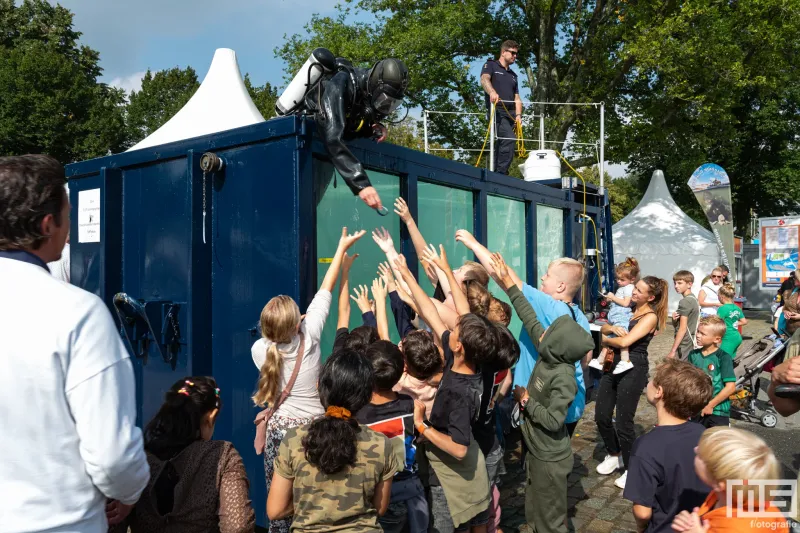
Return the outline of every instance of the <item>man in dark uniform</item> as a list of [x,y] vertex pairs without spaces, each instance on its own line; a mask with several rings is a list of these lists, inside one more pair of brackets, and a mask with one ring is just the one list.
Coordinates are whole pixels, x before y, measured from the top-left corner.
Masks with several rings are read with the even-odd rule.
[[507,174],[512,161],[515,143],[514,123],[521,121],[522,105],[518,88],[517,74],[509,67],[516,61],[518,50],[518,44],[510,39],[502,42],[499,60],[490,60],[485,63],[482,69],[480,81],[486,93],[486,104],[490,115],[492,104],[496,103],[495,118],[495,171],[502,174]]

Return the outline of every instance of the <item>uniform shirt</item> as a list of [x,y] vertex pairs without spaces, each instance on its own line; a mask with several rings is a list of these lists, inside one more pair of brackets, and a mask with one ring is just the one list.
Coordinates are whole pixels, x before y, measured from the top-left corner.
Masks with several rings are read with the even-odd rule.
[[[481,75],[488,74],[493,87],[503,102],[511,117],[515,117],[515,95],[519,94],[518,86],[517,75],[511,68],[505,68],[496,60],[490,59],[482,66]],[[491,104],[488,93],[484,95],[487,109],[491,110]],[[505,110],[502,105],[498,102],[496,112],[505,114]]]
[[635,504],[652,509],[652,516],[645,531],[647,533],[673,533],[671,527],[672,521],[680,511],[692,509],[701,505],[709,488],[698,477],[694,469],[695,449],[705,428],[701,425],[693,422],[686,422],[675,426],[657,426],[649,432],[639,437],[633,444],[623,497]]
[[[535,311],[539,321],[545,329],[560,316],[570,314],[570,306],[564,302],[556,300],[550,296],[524,283],[522,292]],[[524,327],[522,327],[519,335],[520,357],[515,368],[513,382],[513,386],[527,387],[531,375],[538,359],[538,353]],[[578,360],[575,364],[575,376],[578,389],[575,398],[569,407],[565,424],[573,423],[579,421],[585,408],[585,395],[586,391],[581,364]],[[577,323],[588,332],[590,332],[589,322],[580,309],[573,308],[574,317]]]
[[[706,356],[702,355],[702,349],[695,349],[688,355],[688,362],[704,371],[712,379],[713,391],[714,396],[720,393],[726,383],[733,382],[735,383],[736,379],[731,356],[727,353],[720,349]],[[730,417],[730,402],[727,398],[713,409],[712,415]]]
[[24,252],[0,252],[0,423],[5,431],[0,443],[0,529],[5,533],[17,533],[34,531],[94,533],[106,531],[105,503],[107,497],[131,504],[137,501],[150,476],[140,429],[136,427],[135,383],[132,365],[108,309],[97,296],[56,279],[46,270],[43,262],[29,261],[33,256]]
[[685,359],[691,351],[695,348],[694,343],[700,311],[700,306],[698,300],[692,293],[683,297],[678,304],[677,312],[679,316],[678,320],[673,320],[673,324],[676,336],[680,321],[680,317],[687,316],[687,330],[680,342],[678,351],[681,359]]
[[403,466],[398,463],[391,444],[385,435],[361,425],[357,438],[357,453],[355,465],[346,467],[333,475],[324,475],[306,459],[302,439],[307,435],[309,425],[288,429],[282,441],[274,464],[276,473],[286,479],[292,480],[293,518],[290,531],[355,531],[383,533],[377,522],[377,511],[373,504],[374,489],[381,481],[390,480]]
[[386,436],[392,445],[397,458],[397,464],[404,466],[395,476],[394,481],[407,479],[417,472],[414,419],[414,401],[411,397],[404,394],[398,394],[395,400],[380,405],[369,403],[356,413],[356,419],[362,424]]

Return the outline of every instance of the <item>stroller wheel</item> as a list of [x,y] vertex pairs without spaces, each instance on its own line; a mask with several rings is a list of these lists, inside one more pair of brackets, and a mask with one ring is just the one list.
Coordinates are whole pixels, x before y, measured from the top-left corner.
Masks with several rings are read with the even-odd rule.
[[776,414],[768,411],[763,414],[761,418],[761,422],[764,427],[770,428],[774,428],[777,424],[778,420]]

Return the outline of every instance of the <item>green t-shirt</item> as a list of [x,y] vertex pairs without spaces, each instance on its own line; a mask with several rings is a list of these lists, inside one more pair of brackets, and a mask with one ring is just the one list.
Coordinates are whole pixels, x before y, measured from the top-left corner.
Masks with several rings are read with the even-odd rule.
[[[701,369],[711,377],[713,388],[713,395],[715,396],[720,393],[727,382],[736,382],[732,358],[728,353],[720,349],[706,356],[702,355],[702,349],[696,349],[690,352],[687,360],[693,365]],[[730,402],[726,399],[713,409],[713,415],[730,417]]]
[[726,325],[726,331],[721,343],[720,348],[734,357],[738,348],[742,341],[742,338],[736,326],[737,322],[745,317],[741,309],[732,303],[722,305],[719,309],[717,313],[719,317],[723,319]]

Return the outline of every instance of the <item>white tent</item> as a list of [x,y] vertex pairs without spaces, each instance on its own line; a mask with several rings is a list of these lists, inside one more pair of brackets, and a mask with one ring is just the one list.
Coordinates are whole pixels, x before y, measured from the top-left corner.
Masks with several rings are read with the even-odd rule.
[[189,101],[167,122],[157,130],[134,146],[129,151],[150,147],[264,122],[264,119],[252,101],[242,79],[235,53],[232,49],[217,49],[208,72],[201,85]]
[[613,242],[615,262],[619,263],[632,256],[639,262],[642,276],[653,275],[664,279],[670,284],[669,305],[670,312],[675,310],[680,299],[672,286],[672,275],[679,270],[689,270],[694,274],[695,282],[693,288],[694,294],[698,293],[702,279],[721,263],[719,251],[712,233],[701,226],[684,213],[674,201],[669,191],[662,171],[655,170],[646,193],[635,209],[613,226]]

